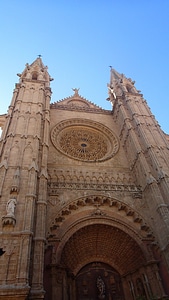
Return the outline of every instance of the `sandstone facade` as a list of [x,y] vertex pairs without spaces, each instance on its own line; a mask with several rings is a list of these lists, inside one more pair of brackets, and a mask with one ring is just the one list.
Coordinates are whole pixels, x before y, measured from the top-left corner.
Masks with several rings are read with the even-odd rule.
[[142,95],[135,87],[133,81],[112,69],[109,87],[109,100],[112,104],[112,111],[104,110],[79,95],[79,89],[74,89],[74,95],[50,105],[51,95],[50,83],[51,78],[41,59],[37,58],[31,65],[27,65],[15,87],[12,100],[7,114],[0,116],[0,124],[3,128],[0,147],[0,219],[0,299],[44,299],[48,300],[119,299],[123,300],[150,299],[169,299],[169,136],[162,131]]

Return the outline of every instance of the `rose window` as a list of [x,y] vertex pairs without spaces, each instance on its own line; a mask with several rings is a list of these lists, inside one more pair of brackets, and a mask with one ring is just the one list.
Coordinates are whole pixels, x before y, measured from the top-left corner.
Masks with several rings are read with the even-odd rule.
[[60,123],[55,127],[53,129],[51,135],[51,139],[55,147],[61,152],[74,159],[92,162],[95,161],[102,161],[107,159],[113,156],[118,150],[118,143],[117,139],[107,127],[101,125],[101,128],[99,128],[99,123],[88,120],[87,121],[75,119],[74,122],[66,121]]

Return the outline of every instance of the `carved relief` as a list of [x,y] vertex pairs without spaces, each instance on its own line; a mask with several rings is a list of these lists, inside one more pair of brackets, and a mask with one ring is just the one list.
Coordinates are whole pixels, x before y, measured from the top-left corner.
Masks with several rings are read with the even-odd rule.
[[61,182],[54,182],[48,183],[48,194],[52,196],[53,195],[57,195],[58,191],[58,189],[64,189],[87,190],[93,190],[108,191],[127,192],[131,193],[132,197],[135,198],[142,198],[142,192],[139,186],[132,185],[114,184],[108,184],[102,183],[102,184],[95,182],[91,183],[79,182],[80,183],[72,182],[63,182],[59,181]]
[[[123,214],[122,215],[124,219],[124,215],[128,219],[134,223],[139,224],[140,229],[144,232],[147,237],[151,237],[152,236],[152,232],[150,228],[146,222],[138,212],[131,207],[125,203],[116,199],[114,199],[110,197],[99,195],[89,195],[91,196],[83,197],[79,198],[71,202],[63,207],[63,208],[54,216],[50,218],[54,221],[49,225],[50,227],[50,231],[51,233],[59,227],[64,220],[68,218],[69,215],[75,211],[81,209],[82,211],[84,206],[92,206],[96,207],[93,211],[89,213],[89,217],[91,218],[100,217],[110,217],[113,210],[113,215],[115,211],[119,214]],[[107,207],[105,206],[109,207],[109,213],[102,210],[102,207]]]
[[73,108],[78,107],[82,107],[86,108],[87,107],[88,109],[89,105],[87,102],[80,99],[81,100],[77,99],[72,99],[74,100],[70,100],[68,103],[68,107],[69,106]]
[[98,296],[98,299],[105,299],[106,298],[105,291],[105,284],[102,278],[100,277],[102,276],[98,276],[97,281]]
[[62,189],[89,190],[94,189],[107,191],[130,192],[133,198],[142,198],[142,192],[140,187],[135,185],[134,181],[131,177],[129,173],[117,173],[113,174],[110,172],[96,172],[88,171],[84,172],[76,170],[72,171],[67,170],[63,171],[64,170],[59,170],[53,169],[55,170],[50,171],[50,177],[52,179],[48,184],[48,195],[58,195],[58,189]]

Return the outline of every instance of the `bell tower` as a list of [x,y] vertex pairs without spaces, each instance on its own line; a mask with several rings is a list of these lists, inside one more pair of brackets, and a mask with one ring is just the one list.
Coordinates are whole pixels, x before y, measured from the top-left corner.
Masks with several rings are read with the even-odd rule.
[[[51,94],[50,83],[52,79],[49,75],[47,69],[44,65],[40,56],[30,65],[27,63],[24,71],[18,75],[20,79],[14,90],[13,97],[6,117],[6,121],[1,140],[0,151],[1,160],[0,169],[0,190],[1,212],[0,235],[0,253],[1,257],[0,262],[1,266],[0,271],[0,299],[25,299],[29,292],[37,294],[37,299],[43,298],[43,291],[42,276],[45,233],[46,200],[47,184],[47,164],[48,144],[50,115],[49,111]],[[30,291],[29,282],[31,282],[32,291]],[[37,265],[41,272],[36,272]],[[30,255],[33,257],[33,261],[30,260]]]
[[168,238],[169,234],[169,203],[168,199],[169,189],[169,162],[167,158],[168,157],[169,145],[165,134],[161,129],[155,118],[152,114],[143,96],[140,92],[134,85],[135,82],[111,68],[111,72],[110,85],[108,85],[109,93],[109,100],[111,101],[113,108],[113,116],[119,128],[119,136],[121,144],[125,150],[126,155],[129,162],[131,172],[133,173],[137,181],[137,184],[142,187],[144,200],[149,209],[148,210],[149,214],[148,218],[154,231],[165,256],[166,260],[169,265],[169,242]]

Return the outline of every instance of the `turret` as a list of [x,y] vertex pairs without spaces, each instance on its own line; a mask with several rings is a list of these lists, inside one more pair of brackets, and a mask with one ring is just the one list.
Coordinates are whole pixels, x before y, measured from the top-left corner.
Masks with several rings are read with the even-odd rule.
[[[10,267],[16,272],[13,272],[14,276],[11,281],[11,273],[4,274],[5,270],[0,278],[1,284],[5,279],[5,283],[13,294],[13,287],[11,282],[15,285],[19,283],[21,288],[25,287],[25,296],[29,289],[28,285],[31,267],[30,262],[30,254],[33,250],[31,241],[34,240],[34,251],[36,251],[36,240],[43,245],[41,248],[43,253],[45,229],[46,202],[47,180],[47,166],[48,146],[50,115],[50,101],[51,95],[50,82],[52,79],[49,74],[40,57],[38,57],[31,65],[27,64],[23,72],[18,75],[20,79],[15,88],[4,126],[1,143],[0,181],[1,203],[1,235],[12,241],[15,240],[17,246],[12,254],[13,258]],[[5,243],[2,239],[2,249],[6,249]],[[6,257],[4,254],[4,261],[4,265]],[[19,256],[19,261],[16,260]],[[40,258],[42,265],[42,258]]]
[[146,101],[140,91],[134,86],[135,82],[111,68],[110,84],[108,85],[109,95],[109,99],[112,104],[113,110],[113,117],[118,125],[121,144],[124,148],[129,162],[131,171],[137,180],[137,184],[141,186],[145,197],[145,200],[149,207],[150,211],[154,211],[154,214],[157,215],[157,220],[162,218],[164,222],[164,227],[160,227],[165,233],[161,236],[161,231],[157,229],[159,233],[158,237],[162,245],[166,245],[168,241],[169,223],[168,219],[169,215],[168,207],[169,203],[168,199],[169,187],[169,176],[168,172],[169,164],[167,157],[168,157],[169,146],[165,135],[149,108]]

